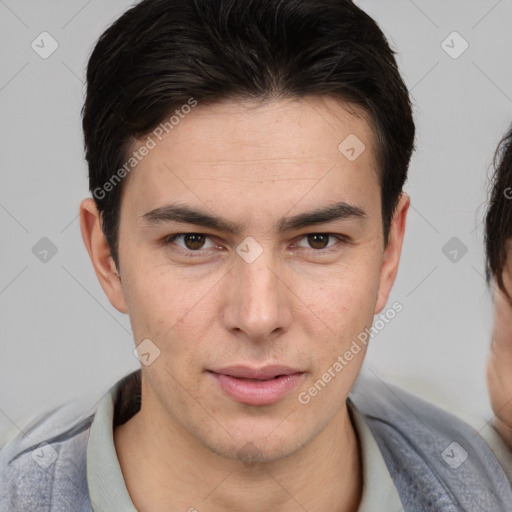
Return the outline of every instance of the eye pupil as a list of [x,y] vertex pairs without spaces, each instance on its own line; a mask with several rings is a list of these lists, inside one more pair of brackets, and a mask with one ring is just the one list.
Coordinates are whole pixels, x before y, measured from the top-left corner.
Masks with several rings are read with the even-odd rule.
[[205,240],[205,236],[200,234],[188,234],[184,236],[184,242],[188,249],[195,250],[200,249],[204,244]]
[[325,248],[328,244],[329,239],[329,235],[321,234],[311,234],[309,235],[308,236],[308,242],[312,248],[317,249],[321,249]]

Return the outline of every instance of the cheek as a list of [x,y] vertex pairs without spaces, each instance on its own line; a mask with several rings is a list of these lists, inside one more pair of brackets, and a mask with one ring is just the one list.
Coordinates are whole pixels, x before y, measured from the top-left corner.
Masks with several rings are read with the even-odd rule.
[[155,269],[144,270],[132,268],[126,268],[127,278],[123,283],[123,288],[128,301],[129,313],[136,341],[141,337],[156,338],[161,338],[164,333],[172,329],[175,324],[185,315],[188,307],[187,294],[185,293],[169,280],[168,272]]
[[333,272],[328,276],[314,282],[310,280],[302,283],[298,294],[308,306],[318,319],[317,323],[322,323],[334,333],[341,334],[343,339],[350,334],[354,334],[354,330],[362,329],[372,322],[379,286],[379,272],[376,265],[367,265],[360,268],[345,268],[338,272]]
[[125,294],[130,296],[129,311],[134,336],[137,343],[144,339],[149,338],[164,352],[172,353],[172,359],[175,360],[192,357],[208,339],[207,334],[213,332],[214,312],[218,291],[214,280],[206,279],[197,280],[179,278],[170,266],[162,266],[145,272],[133,273],[125,286]]

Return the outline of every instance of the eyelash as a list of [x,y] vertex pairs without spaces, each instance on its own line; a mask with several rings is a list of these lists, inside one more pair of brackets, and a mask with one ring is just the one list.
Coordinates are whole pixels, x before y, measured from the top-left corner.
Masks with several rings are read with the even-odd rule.
[[[185,249],[181,247],[177,246],[173,250],[182,254],[187,257],[193,258],[194,257],[203,256],[209,249],[201,249],[195,250]],[[190,232],[192,233],[184,233],[167,236],[163,241],[164,246],[168,246],[174,243],[177,238],[182,237],[189,235],[199,235],[208,238],[210,236],[202,233],[196,233]]]
[[[176,249],[173,250],[180,253],[186,257],[194,258],[195,257],[203,256],[210,249],[196,249],[198,250],[185,249],[176,245]],[[167,236],[162,240],[163,246],[168,246],[174,243],[177,238],[189,235],[198,235],[210,239],[209,235],[202,233],[197,233],[192,232],[188,233],[181,233]],[[300,240],[311,235],[319,235],[326,236],[337,239],[340,243],[349,244],[350,240],[346,236],[333,234],[334,233],[313,232],[305,234],[300,237]],[[329,252],[331,248],[338,244],[333,244],[323,249],[319,249],[300,247],[318,254],[322,253],[325,254]]]

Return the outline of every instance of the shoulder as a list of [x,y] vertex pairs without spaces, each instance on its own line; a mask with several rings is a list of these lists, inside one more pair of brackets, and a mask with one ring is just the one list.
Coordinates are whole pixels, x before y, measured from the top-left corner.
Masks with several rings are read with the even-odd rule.
[[[3,434],[2,439],[3,443],[0,450],[0,512],[9,510],[40,511],[60,510],[79,511],[87,511],[88,495],[86,473],[86,455],[89,430],[94,418],[94,412],[81,401],[68,403],[34,417],[16,429]],[[56,495],[64,498],[58,503],[62,508],[54,509],[52,501]]]
[[481,504],[484,510],[512,510],[512,493],[510,483],[498,460],[485,441],[474,428],[455,416],[431,403],[380,379],[362,375],[358,380],[349,399],[362,414],[378,444],[390,473],[401,495],[402,500],[418,502],[419,509],[428,509],[428,504],[439,503],[439,510],[444,510],[440,504],[447,502],[461,506],[463,510],[473,510]]

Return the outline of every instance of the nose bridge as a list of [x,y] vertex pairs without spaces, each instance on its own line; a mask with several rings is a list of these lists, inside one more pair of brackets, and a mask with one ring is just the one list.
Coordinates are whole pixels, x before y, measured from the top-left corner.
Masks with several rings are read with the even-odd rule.
[[242,267],[239,274],[241,281],[240,283],[244,289],[244,294],[248,299],[253,300],[260,301],[264,300],[268,302],[277,300],[278,288],[278,280],[276,276],[276,270],[273,261],[262,260],[251,264],[243,263],[240,266]]
[[235,263],[232,276],[235,293],[233,294],[229,308],[228,322],[229,328],[243,331],[252,339],[267,337],[278,330],[287,328],[290,320],[289,310],[285,291],[279,277],[278,263],[274,257],[270,249],[265,249],[252,261],[241,256]]

